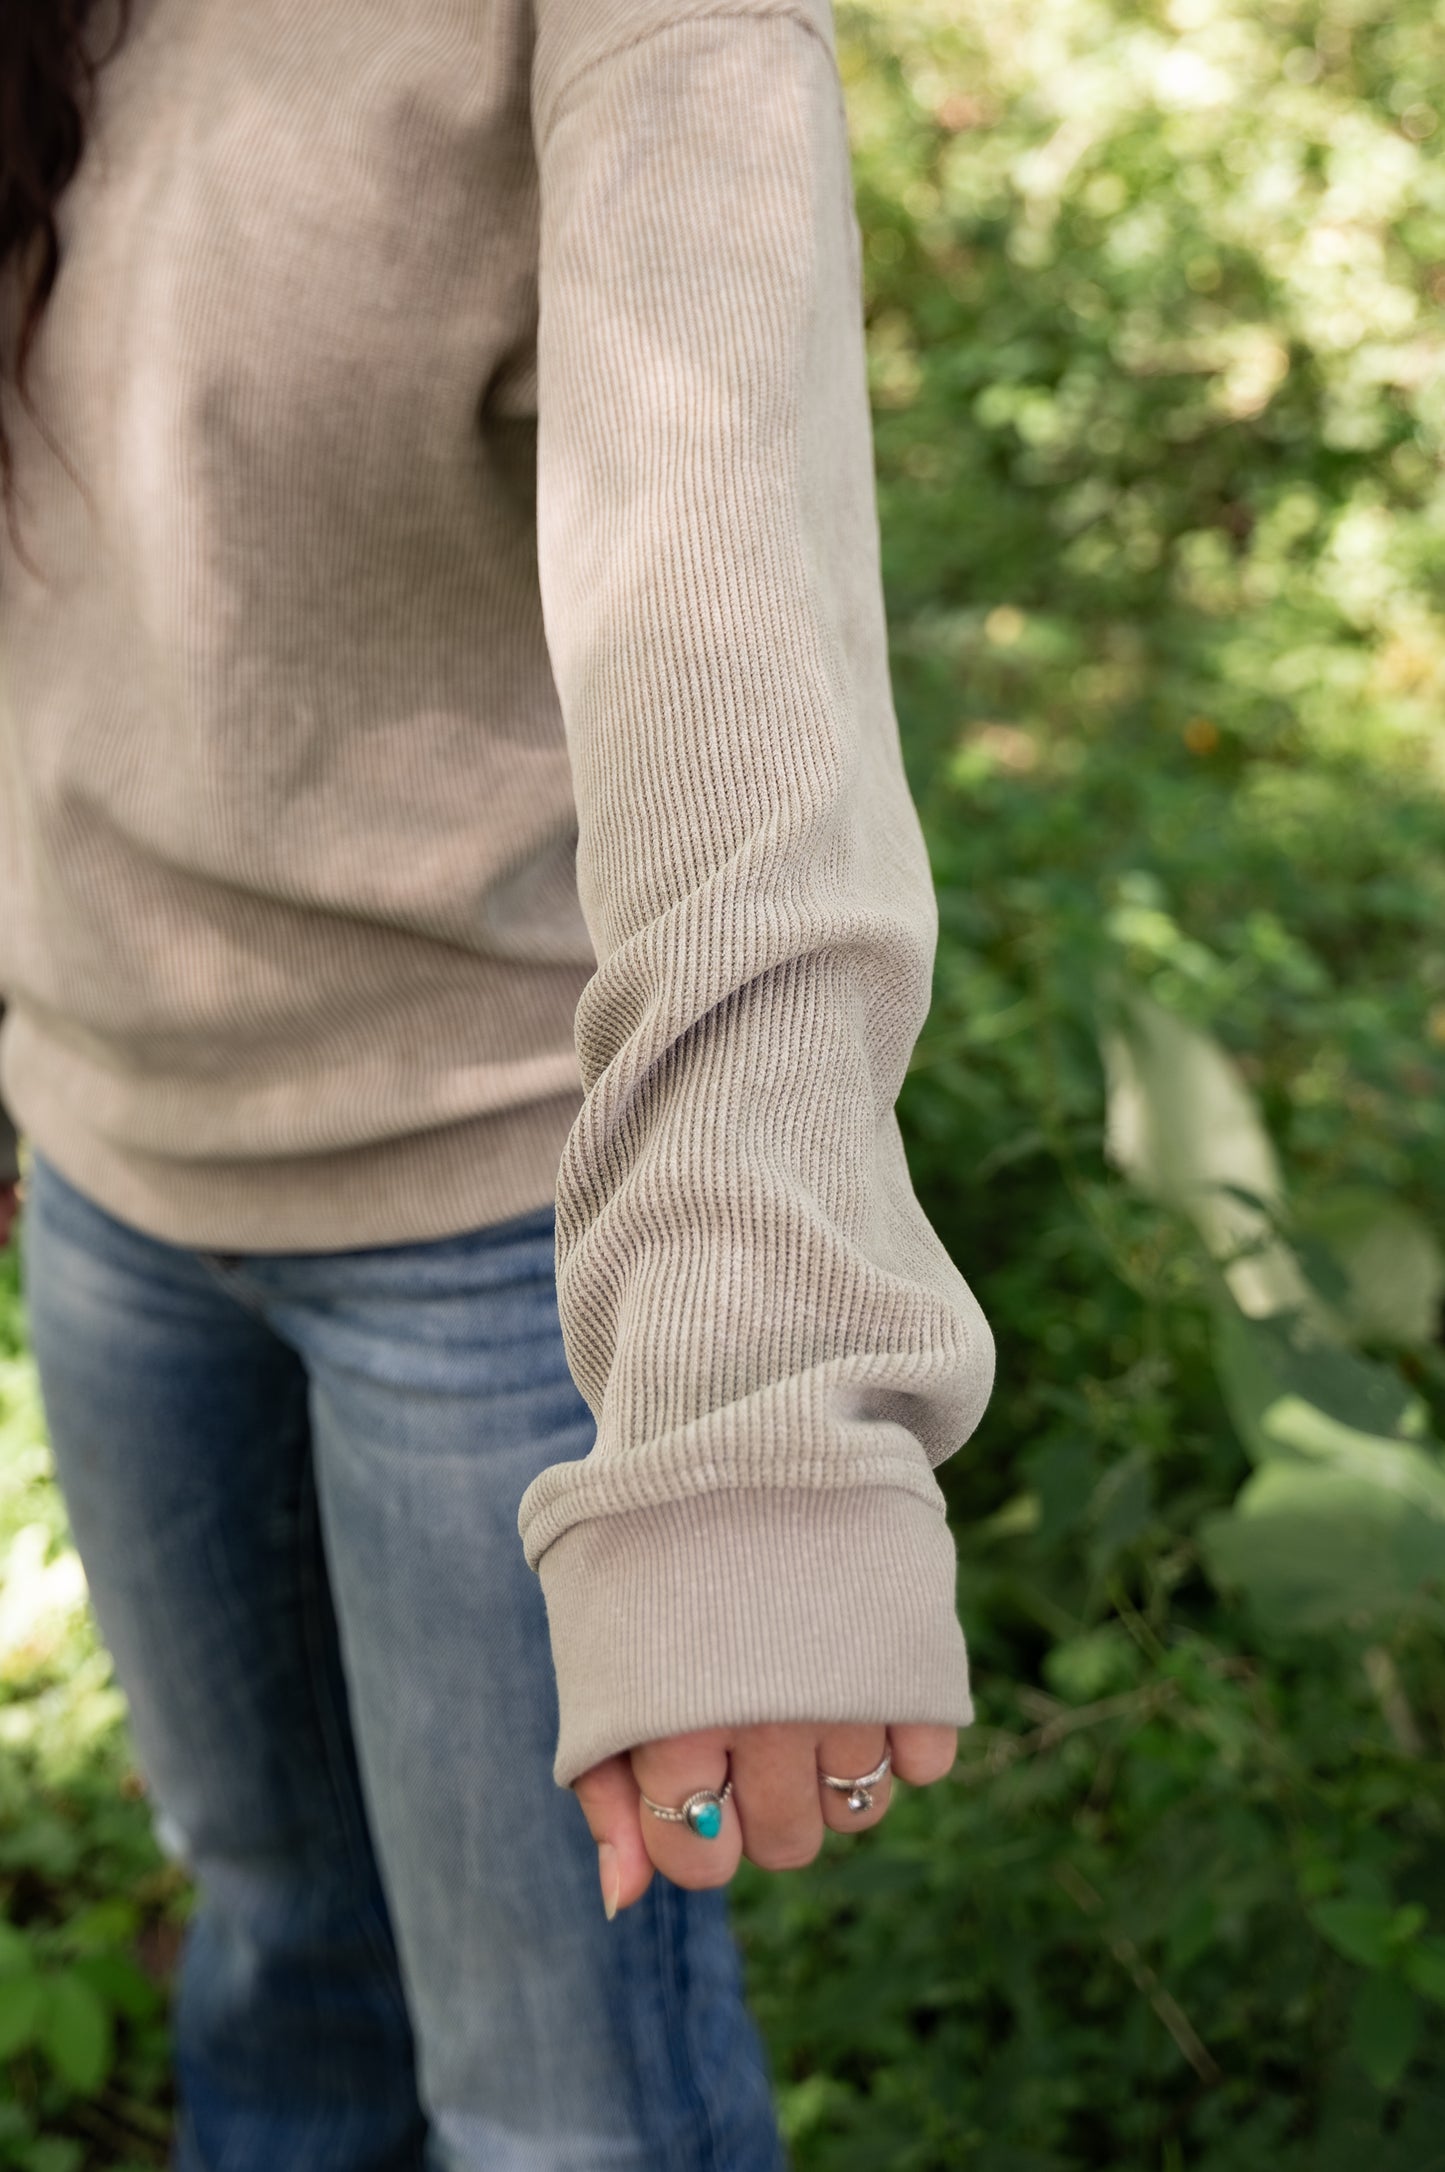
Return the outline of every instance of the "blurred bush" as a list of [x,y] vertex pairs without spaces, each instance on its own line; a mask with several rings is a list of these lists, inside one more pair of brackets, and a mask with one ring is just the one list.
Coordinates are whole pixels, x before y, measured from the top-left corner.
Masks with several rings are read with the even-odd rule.
[[[874,1834],[830,1841],[807,1874],[740,1874],[737,1918],[800,2172],[1420,2172],[1445,2162],[1445,1672],[1440,1643],[1445,1404],[1438,1240],[1445,1207],[1445,486],[1445,121],[1435,0],[1019,0],[838,4],[840,47],[855,152],[895,694],[940,892],[937,998],[901,1103],[917,1187],[995,1324],[999,1382],[983,1426],[940,1473],[957,1533],[978,1708],[953,1782],[899,1798]],[[26,1592],[0,1672],[0,1894],[13,1929],[0,1948],[0,2161],[38,2172],[161,2161],[165,2080],[149,1982],[185,1902],[151,1848],[47,1483],[29,1371],[17,1354],[0,1379],[0,1535]]]
[[34,1368],[23,1353],[15,1255],[0,1256],[0,2164],[28,2172],[161,2166],[171,2120],[164,1982],[190,1898],[179,1875],[158,1856],[125,1739],[122,1701],[88,1613],[83,1574],[68,1541],[43,1430]]
[[983,1426],[941,1473],[958,1536],[978,1709],[954,1788],[901,1799],[874,1841],[831,1843],[809,1880],[744,1879],[742,1922],[800,2165],[817,2170],[1306,2172],[1445,2163],[1445,1961],[1444,1362],[1437,1239],[1445,1206],[1445,487],[1445,191],[1438,8],[1422,4],[958,0],[839,10],[864,254],[895,695],[940,889],[937,996],[901,1108],[919,1190],[996,1326],[999,1382]]

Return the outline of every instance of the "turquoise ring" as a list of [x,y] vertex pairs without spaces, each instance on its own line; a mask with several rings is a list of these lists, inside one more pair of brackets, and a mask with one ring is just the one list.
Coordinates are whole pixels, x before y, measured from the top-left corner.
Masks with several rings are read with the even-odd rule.
[[722,1829],[724,1805],[732,1791],[732,1781],[730,1777],[720,1790],[702,1789],[691,1793],[678,1808],[657,1804],[641,1793],[641,1801],[656,1816],[666,1821],[686,1823],[699,1837],[710,1840],[718,1837]]

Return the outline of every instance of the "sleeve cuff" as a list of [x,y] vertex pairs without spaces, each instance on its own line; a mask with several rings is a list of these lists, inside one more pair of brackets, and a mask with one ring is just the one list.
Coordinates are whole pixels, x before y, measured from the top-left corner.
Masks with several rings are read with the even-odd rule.
[[957,1551],[942,1508],[900,1487],[816,1488],[763,1487],[712,1492],[575,1523],[540,1557],[539,1572],[547,1607],[561,1715],[553,1776],[564,1787],[600,1759],[643,1742],[707,1727],[793,1720],[970,1723],[973,1715],[965,1640],[956,1610]]

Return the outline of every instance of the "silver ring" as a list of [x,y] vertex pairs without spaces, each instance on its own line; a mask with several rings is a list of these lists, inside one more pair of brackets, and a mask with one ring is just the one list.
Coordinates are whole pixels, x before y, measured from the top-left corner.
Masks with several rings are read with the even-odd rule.
[[680,1807],[676,1808],[655,1803],[639,1790],[641,1802],[657,1817],[667,1821],[685,1823],[702,1838],[711,1839],[718,1837],[722,1827],[722,1808],[732,1791],[732,1781],[730,1777],[720,1790],[700,1789],[689,1795]]
[[885,1748],[883,1759],[874,1770],[858,1779],[844,1779],[820,1772],[819,1777],[823,1784],[846,1795],[848,1808],[855,1813],[865,1812],[873,1806],[873,1797],[870,1791],[888,1772],[891,1762],[891,1748]]

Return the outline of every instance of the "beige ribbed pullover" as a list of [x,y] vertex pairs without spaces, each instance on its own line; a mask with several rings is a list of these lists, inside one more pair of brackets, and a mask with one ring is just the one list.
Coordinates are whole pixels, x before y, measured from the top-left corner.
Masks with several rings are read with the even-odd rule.
[[558,1291],[570,1366],[598,1421],[593,1452],[542,1473],[520,1503],[519,1532],[547,1599],[561,1709],[557,1780],[630,1743],[702,1725],[791,1718],[970,1719],[952,1541],[933,1469],[974,1431],[992,1386],[990,1329],[913,1194],[893,1107],[929,1002],[937,917],[925,846],[903,771],[889,684],[865,376],[858,235],[829,0],[358,0],[137,0],[131,33],[103,70],[84,161],[60,203],[63,262],[29,380],[75,482],[7,389],[26,561],[0,541],[0,1081],[22,1133],[102,1205],[162,1239],[205,1249],[299,1251],[428,1240],[556,1198]]

